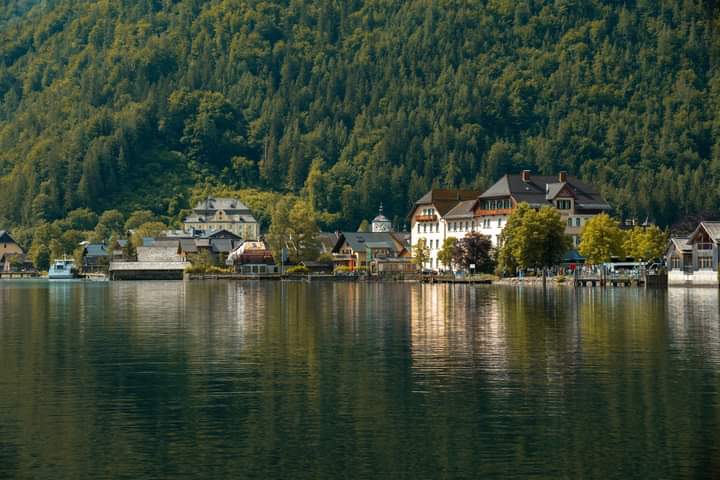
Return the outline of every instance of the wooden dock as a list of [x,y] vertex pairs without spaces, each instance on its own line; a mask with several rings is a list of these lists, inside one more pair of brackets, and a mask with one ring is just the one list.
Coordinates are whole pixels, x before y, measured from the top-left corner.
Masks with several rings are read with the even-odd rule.
[[40,274],[37,272],[0,272],[0,279],[20,279],[35,278],[39,278]]
[[578,276],[573,278],[573,282],[576,287],[664,287],[667,286],[667,275],[657,274],[651,275],[627,276]]
[[437,283],[456,284],[484,284],[488,285],[493,283],[492,280],[486,277],[478,276],[459,276],[437,275],[422,275],[419,280],[423,283],[429,283],[433,284]]

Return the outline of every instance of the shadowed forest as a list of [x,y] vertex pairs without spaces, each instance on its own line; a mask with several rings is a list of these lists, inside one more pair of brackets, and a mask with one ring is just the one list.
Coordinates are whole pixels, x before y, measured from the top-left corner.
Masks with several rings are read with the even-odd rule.
[[697,213],[716,213],[720,204],[720,101],[718,6],[716,1],[476,0],[294,0],[273,2],[249,0],[48,0],[40,2],[1,0],[0,5],[0,226],[29,228],[62,218],[75,209],[134,211],[147,208],[170,224],[180,219],[195,197],[209,191],[231,191],[262,205],[287,194],[306,199],[327,228],[355,228],[362,219],[374,216],[379,203],[400,228],[410,205],[431,186],[485,188],[507,172],[526,169],[549,174],[565,169],[599,185],[619,216],[648,217],[665,227]]

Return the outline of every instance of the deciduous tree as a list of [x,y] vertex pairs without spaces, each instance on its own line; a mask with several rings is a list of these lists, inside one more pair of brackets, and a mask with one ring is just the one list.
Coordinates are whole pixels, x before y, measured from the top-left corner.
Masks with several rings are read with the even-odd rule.
[[468,271],[472,271],[475,273],[490,273],[494,270],[495,264],[492,258],[492,244],[489,238],[476,232],[472,232],[457,241],[453,253],[453,262],[460,267]]
[[558,211],[548,205],[537,210],[522,202],[509,217],[500,239],[501,246],[498,256],[501,271],[512,272],[515,268],[540,268],[545,269],[559,264],[571,245],[571,241],[565,234],[565,225]]
[[453,270],[453,265],[456,252],[456,247],[459,241],[454,237],[449,237],[444,240],[442,247],[438,253],[438,259],[447,269]]
[[623,245],[625,254],[633,257],[637,260],[653,260],[663,256],[667,248],[668,234],[658,227],[653,225],[648,227],[635,227],[626,233]]
[[613,256],[618,257],[624,256],[623,245],[624,236],[622,231],[619,226],[618,222],[609,217],[605,212],[590,219],[583,228],[581,234],[581,239],[578,249],[579,253],[584,257],[587,264],[596,265],[610,261]]
[[412,262],[420,269],[426,268],[426,266],[430,260],[430,250],[426,243],[425,239],[420,238],[416,244],[412,248]]

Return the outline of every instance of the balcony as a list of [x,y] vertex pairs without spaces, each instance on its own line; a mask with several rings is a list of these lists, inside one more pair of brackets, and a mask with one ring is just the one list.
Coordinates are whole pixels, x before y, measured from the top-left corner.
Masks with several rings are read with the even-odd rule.
[[418,222],[436,222],[438,217],[434,214],[430,215],[416,215],[414,219]]
[[511,208],[504,208],[500,209],[475,209],[475,217],[482,216],[489,216],[510,215],[514,209]]
[[695,246],[698,251],[712,251],[713,247],[713,243],[709,242],[707,243],[696,243]]

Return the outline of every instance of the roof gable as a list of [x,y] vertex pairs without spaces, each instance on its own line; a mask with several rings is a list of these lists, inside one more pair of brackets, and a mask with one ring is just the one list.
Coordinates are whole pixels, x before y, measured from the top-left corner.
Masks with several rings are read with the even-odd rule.
[[440,216],[444,216],[460,202],[470,200],[474,200],[479,196],[480,192],[471,190],[459,189],[432,189],[420,198],[415,204],[408,216],[411,218],[419,206],[428,206],[432,205],[437,211]]
[[533,206],[540,206],[550,204],[549,193],[552,199],[564,191],[575,199],[576,208],[580,210],[609,210],[610,206],[595,187],[580,180],[573,176],[566,176],[564,182],[558,182],[559,178],[555,176],[530,175],[529,179],[525,182],[520,174],[506,175],[499,180],[491,187],[480,195],[479,199],[489,199],[507,197],[513,197],[517,203],[527,203]]
[[346,243],[354,252],[364,252],[368,248],[388,248],[399,254],[405,248],[390,232],[342,232],[333,250],[333,253],[338,253]]
[[223,239],[240,240],[241,237],[232,232],[225,229],[221,229],[219,230],[215,230],[207,234],[204,238],[217,239]]
[[13,239],[8,231],[4,230],[0,230],[0,242],[5,243],[12,243],[17,244],[17,242]]
[[704,233],[709,237],[712,242],[717,244],[720,239],[720,222],[701,222],[696,228],[690,236],[687,243],[691,245],[695,244],[698,237],[703,233]]

